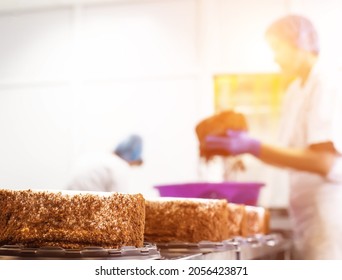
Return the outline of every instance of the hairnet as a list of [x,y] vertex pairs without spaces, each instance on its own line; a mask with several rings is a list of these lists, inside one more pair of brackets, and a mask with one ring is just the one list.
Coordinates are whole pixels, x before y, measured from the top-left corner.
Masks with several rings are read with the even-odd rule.
[[311,21],[304,17],[299,15],[288,15],[277,20],[270,25],[266,32],[266,35],[271,35],[286,41],[299,49],[305,50],[319,55],[319,43],[317,31]]
[[114,151],[116,154],[125,160],[130,162],[131,161],[142,161],[142,139],[140,136],[136,135],[131,135],[118,144]]

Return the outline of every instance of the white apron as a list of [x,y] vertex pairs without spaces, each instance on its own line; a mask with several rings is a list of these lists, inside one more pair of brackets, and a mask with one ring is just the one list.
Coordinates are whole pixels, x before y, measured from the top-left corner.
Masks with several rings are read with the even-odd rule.
[[[294,233],[295,257],[301,259],[342,259],[342,158],[338,158],[327,178],[313,173],[290,170],[289,210]],[[342,108],[340,100],[341,93],[334,87],[332,83],[320,75],[316,66],[312,71],[305,85],[302,88],[298,79],[290,85],[284,100],[280,134],[281,140],[285,147],[304,148],[312,144],[321,142],[332,141],[341,154],[342,140],[341,132],[342,128]]]

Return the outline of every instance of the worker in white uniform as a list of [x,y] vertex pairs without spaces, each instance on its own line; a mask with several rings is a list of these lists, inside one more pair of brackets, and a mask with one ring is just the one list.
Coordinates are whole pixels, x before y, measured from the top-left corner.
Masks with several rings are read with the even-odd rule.
[[298,15],[289,15],[277,20],[267,29],[266,38],[274,54],[275,61],[290,81],[284,99],[279,146],[270,145],[252,137],[247,132],[237,131],[228,131],[225,137],[207,136],[206,143],[210,150],[225,149],[234,155],[249,153],[264,162],[276,166],[288,169],[290,178],[289,207],[289,212],[293,227],[294,249],[294,259],[342,259],[342,136],[342,109],[340,79],[330,70],[324,70],[318,60],[319,54],[319,45],[317,33],[312,23],[305,17]]
[[117,145],[117,147],[111,153],[94,153],[88,154],[79,159],[73,169],[73,174],[71,179],[67,186],[68,190],[94,191],[109,192],[114,192],[129,193],[132,187],[130,181],[131,174],[130,172],[132,167],[143,165],[142,154],[142,140],[140,136],[136,135],[131,135]]

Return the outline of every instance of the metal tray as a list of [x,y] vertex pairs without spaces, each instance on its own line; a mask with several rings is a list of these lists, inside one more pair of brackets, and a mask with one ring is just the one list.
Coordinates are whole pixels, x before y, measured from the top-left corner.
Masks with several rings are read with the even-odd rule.
[[292,244],[291,240],[283,238],[282,234],[275,234],[263,235],[254,235],[246,238],[238,237],[232,239],[225,242],[236,244],[237,248],[237,259],[244,260],[270,260],[291,259],[291,254]]
[[18,245],[5,245],[0,248],[0,259],[64,259],[86,259],[90,260],[103,259],[111,259],[120,260],[135,259],[139,260],[154,259],[161,259],[160,253],[155,244],[145,243],[143,247],[139,248],[132,246],[124,246],[118,249],[107,249],[100,247],[87,247],[80,249],[66,249],[59,247],[51,247],[29,248]]
[[226,242],[217,242],[203,241],[198,243],[183,243],[179,242],[171,243],[157,243],[157,246],[160,250],[161,255],[163,259],[180,259],[203,260],[213,260],[217,259],[236,260],[236,248],[235,244]]
[[247,237],[237,237],[219,242],[204,241],[197,243],[157,243],[157,246],[160,250],[162,259],[182,259],[205,260],[254,260],[261,259],[265,260],[290,259],[291,249],[291,240],[283,238],[281,234],[275,234],[263,235],[254,235]]

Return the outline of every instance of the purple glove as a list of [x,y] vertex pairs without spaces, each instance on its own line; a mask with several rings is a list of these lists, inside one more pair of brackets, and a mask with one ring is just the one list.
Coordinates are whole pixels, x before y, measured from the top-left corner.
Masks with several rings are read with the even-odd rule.
[[210,135],[206,137],[206,149],[209,151],[225,151],[233,155],[237,155],[247,153],[249,153],[259,158],[261,145],[260,141],[250,137],[246,131],[228,130],[227,132],[227,136],[214,136]]

